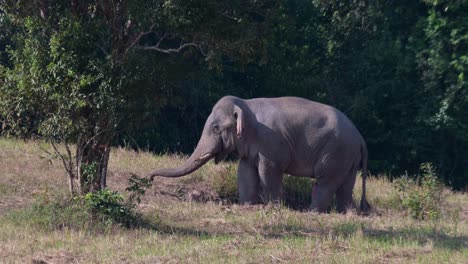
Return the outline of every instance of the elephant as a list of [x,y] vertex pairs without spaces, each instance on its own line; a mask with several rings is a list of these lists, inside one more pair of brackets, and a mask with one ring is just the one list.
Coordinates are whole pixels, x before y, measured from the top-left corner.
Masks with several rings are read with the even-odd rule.
[[326,213],[334,196],[336,201],[336,211],[344,213],[350,208],[356,208],[352,195],[358,169],[362,169],[362,191],[359,212],[366,213],[371,209],[366,199],[367,149],[365,141],[355,126],[342,112],[331,106],[297,97],[289,97],[242,99],[234,96],[225,96],[216,103],[206,121],[199,142],[190,157],[180,166],[176,168],[154,170],[146,176],[152,180],[156,177],[179,177],[192,173],[213,158],[216,164],[224,159],[231,153],[236,153],[240,160],[237,172],[238,195],[240,204],[255,204],[281,201],[282,195],[282,178],[285,173],[295,176],[316,178],[313,188],[311,210]]

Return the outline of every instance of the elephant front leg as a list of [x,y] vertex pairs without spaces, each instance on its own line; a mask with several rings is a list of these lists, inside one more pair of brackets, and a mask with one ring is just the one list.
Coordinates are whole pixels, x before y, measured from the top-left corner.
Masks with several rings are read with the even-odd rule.
[[255,204],[259,202],[260,198],[260,190],[258,170],[253,166],[243,159],[241,159],[238,167],[237,176],[237,180],[239,196],[239,200],[240,204]]
[[260,183],[262,191],[261,194],[261,198],[264,203],[274,202],[276,203],[281,201],[282,197],[282,182],[283,172],[277,168],[276,164],[272,162],[267,160],[262,160],[264,161],[260,161],[258,170],[260,179]]

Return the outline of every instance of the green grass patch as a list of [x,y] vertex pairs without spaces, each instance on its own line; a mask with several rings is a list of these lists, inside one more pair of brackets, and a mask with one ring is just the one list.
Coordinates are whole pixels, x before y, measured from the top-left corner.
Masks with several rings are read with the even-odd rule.
[[140,214],[135,211],[133,206],[124,203],[123,196],[116,192],[107,189],[94,193],[90,193],[85,196],[78,196],[71,198],[64,193],[54,194],[47,192],[36,194],[35,199],[32,204],[26,207],[8,212],[3,218],[13,224],[19,226],[25,226],[41,230],[48,231],[67,229],[80,230],[99,232],[109,230],[115,227],[121,226],[127,228],[142,227],[146,227],[150,225]]
[[36,197],[35,201],[30,205],[26,207],[8,212],[3,218],[18,226],[22,226],[34,228],[41,230],[50,231],[66,228],[77,229],[89,229],[92,222],[88,210],[81,204],[61,194],[59,195],[42,194]]

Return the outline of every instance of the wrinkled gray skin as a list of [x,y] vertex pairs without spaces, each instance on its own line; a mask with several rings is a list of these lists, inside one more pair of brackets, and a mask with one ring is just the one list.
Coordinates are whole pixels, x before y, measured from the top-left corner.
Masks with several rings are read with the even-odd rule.
[[336,194],[337,211],[342,212],[355,207],[352,195],[358,169],[363,169],[363,189],[360,207],[360,212],[367,212],[370,208],[365,197],[365,183],[367,171],[367,154],[366,145],[361,135],[349,119],[341,112],[330,106],[296,97],[262,98],[245,100],[231,96],[225,96],[217,102],[207,120],[201,137],[195,150],[186,162],[178,168],[155,170],[147,176],[152,179],[157,176],[168,177],[178,177],[186,175],[196,170],[214,157],[216,163],[225,159],[229,153],[236,152],[240,159],[237,176],[240,204],[279,201],[282,195],[282,178],[284,173],[299,176],[316,178],[317,182],[313,189],[311,208],[320,212],[325,212],[329,206],[334,194]]

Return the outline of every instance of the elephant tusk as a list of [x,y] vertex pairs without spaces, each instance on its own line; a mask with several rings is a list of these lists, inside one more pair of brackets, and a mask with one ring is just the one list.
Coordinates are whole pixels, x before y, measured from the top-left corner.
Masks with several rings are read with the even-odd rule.
[[197,159],[198,160],[205,160],[205,159],[210,157],[212,154],[211,153],[207,153]]

